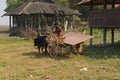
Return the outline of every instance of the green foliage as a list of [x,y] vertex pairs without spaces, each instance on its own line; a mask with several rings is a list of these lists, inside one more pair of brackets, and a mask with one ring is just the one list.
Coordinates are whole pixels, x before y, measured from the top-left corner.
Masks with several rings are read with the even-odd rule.
[[73,20],[78,22],[81,21],[79,17],[75,15],[73,16]]
[[7,6],[5,10],[6,12],[10,11],[14,9],[26,1],[24,0],[7,0],[6,2]]
[[52,0],[56,3],[67,7],[69,7],[69,0]]
[[89,6],[84,5],[79,7],[79,11],[82,13],[81,18],[88,18],[89,13],[90,9]]
[[43,35],[49,35],[52,31],[51,27],[47,25],[44,25],[42,31],[41,31]]

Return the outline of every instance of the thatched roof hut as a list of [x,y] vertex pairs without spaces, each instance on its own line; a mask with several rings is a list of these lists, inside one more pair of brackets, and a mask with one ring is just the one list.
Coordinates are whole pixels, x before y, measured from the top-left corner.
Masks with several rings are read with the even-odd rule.
[[50,0],[30,0],[32,1],[28,1],[17,8],[5,14],[4,15],[4,16],[17,15],[26,14],[27,15],[40,13],[41,14],[56,15],[80,15],[80,13],[78,11],[64,7],[60,5],[56,4]]
[[[26,29],[29,27],[38,28],[41,30],[43,26],[44,28],[45,22],[46,24],[48,20],[49,20],[53,21],[49,23],[53,24],[51,23],[57,21],[59,21],[61,19],[65,20],[64,19],[65,16],[81,15],[82,14],[78,12],[78,11],[64,7],[60,5],[56,4],[51,0],[28,0],[28,1],[24,3],[15,9],[11,11],[4,14],[3,16],[10,16],[10,30],[13,27],[27,28]],[[62,22],[64,22],[63,20]],[[52,19],[49,19],[50,18]]]

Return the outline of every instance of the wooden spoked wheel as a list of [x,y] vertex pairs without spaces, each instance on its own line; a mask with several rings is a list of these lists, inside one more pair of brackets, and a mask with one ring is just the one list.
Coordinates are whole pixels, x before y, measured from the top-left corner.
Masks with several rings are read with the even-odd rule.
[[48,52],[50,56],[50,57],[55,58],[56,58],[56,57],[59,53],[60,47],[58,46],[50,46],[49,44],[48,48]]
[[74,50],[76,54],[77,53],[82,55],[84,51],[85,42],[84,44],[84,42],[76,45]]

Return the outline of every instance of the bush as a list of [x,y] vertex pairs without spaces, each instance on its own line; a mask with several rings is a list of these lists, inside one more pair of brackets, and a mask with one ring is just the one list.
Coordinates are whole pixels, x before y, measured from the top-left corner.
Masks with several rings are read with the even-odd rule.
[[37,32],[32,28],[28,28],[26,31],[22,31],[22,33],[24,37],[29,39],[33,39],[37,36]]
[[25,29],[23,29],[18,27],[14,27],[10,29],[10,36],[23,36],[21,31]]
[[28,29],[23,28],[15,27],[11,29],[10,30],[10,36],[17,36],[24,37],[28,39],[32,39],[36,37],[37,36],[37,32],[32,28],[26,28]]

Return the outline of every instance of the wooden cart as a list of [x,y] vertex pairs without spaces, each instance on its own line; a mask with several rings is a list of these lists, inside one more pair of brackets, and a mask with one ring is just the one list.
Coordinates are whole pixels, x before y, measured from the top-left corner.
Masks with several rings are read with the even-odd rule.
[[84,49],[84,44],[85,46],[84,41],[85,41],[89,39],[93,38],[93,36],[81,34],[76,32],[69,32],[67,33],[61,37],[57,37],[53,34],[52,33],[49,37],[48,35],[48,52],[50,56],[54,58],[59,54],[62,55],[60,54],[65,55],[72,53],[77,53],[82,54],[82,53]]

